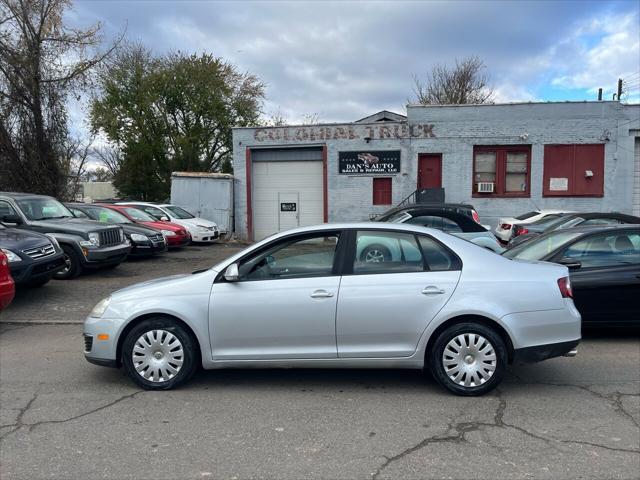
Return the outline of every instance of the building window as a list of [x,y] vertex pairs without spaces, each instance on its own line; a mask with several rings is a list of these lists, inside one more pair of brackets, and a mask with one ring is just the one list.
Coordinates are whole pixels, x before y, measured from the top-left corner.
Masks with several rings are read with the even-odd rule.
[[512,146],[474,146],[473,183],[472,191],[474,197],[530,197],[530,179],[531,145],[514,145]]
[[543,196],[579,196],[602,197],[604,193],[604,144],[586,144],[578,145],[569,144],[565,145],[545,145],[544,152]]
[[373,178],[373,205],[392,205],[392,178],[382,178]]

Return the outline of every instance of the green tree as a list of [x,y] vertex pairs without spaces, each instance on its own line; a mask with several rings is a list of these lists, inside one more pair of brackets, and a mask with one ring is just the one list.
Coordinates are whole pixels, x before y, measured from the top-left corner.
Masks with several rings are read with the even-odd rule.
[[70,138],[67,126],[66,100],[68,95],[82,91],[88,84],[93,67],[100,63],[115,47],[115,43],[104,53],[97,52],[100,46],[100,23],[83,30],[69,27],[63,22],[65,12],[71,5],[71,0],[0,0],[0,189],[26,191],[64,197],[67,193],[68,161],[67,155],[74,147],[75,140]]
[[156,58],[142,45],[129,45],[116,55],[115,59],[103,71],[101,77],[101,94],[92,102],[91,120],[94,131],[102,130],[123,154],[114,177],[114,184],[123,195],[148,200],[166,199],[170,191],[170,179],[172,171],[200,171],[211,172],[228,170],[232,149],[232,126],[248,126],[258,121],[265,87],[254,75],[239,72],[235,66],[209,54],[187,55],[178,52]]

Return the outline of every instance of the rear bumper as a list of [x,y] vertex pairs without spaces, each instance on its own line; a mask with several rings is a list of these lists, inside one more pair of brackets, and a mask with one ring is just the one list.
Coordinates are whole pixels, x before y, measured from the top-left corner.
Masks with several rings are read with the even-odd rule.
[[13,299],[15,294],[15,286],[13,281],[9,280],[5,282],[0,282],[0,311],[7,307]]
[[525,363],[538,362],[543,360],[560,356],[566,355],[575,349],[579,343],[579,340],[536,346],[517,349],[514,352],[514,362],[519,363]]

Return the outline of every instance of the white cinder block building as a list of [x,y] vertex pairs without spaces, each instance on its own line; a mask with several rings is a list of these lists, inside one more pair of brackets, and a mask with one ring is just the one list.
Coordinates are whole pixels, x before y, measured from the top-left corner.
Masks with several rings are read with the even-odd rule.
[[608,102],[563,102],[559,103],[523,103],[492,105],[408,106],[407,117],[384,111],[352,123],[278,127],[238,128],[233,129],[236,231],[241,238],[258,240],[281,230],[324,222],[361,221],[397,205],[416,191],[428,188],[444,188],[446,202],[473,204],[480,215],[482,223],[494,225],[499,217],[517,215],[536,208],[559,208],[582,211],[616,211],[640,215],[640,106]]

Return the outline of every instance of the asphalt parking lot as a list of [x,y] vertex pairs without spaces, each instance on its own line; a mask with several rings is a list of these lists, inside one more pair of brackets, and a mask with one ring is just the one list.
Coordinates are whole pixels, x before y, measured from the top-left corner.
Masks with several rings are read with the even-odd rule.
[[240,246],[215,245],[189,248],[155,259],[125,263],[113,271],[97,272],[72,281],[53,281],[42,289],[21,291],[12,306],[0,316],[0,479],[25,478],[88,479],[99,478],[485,478],[637,478],[640,467],[640,339],[628,333],[592,332],[584,338],[577,357],[553,359],[539,364],[511,367],[500,389],[482,398],[454,397],[416,371],[238,370],[201,372],[183,388],[168,392],[141,392],[121,371],[93,366],[82,358],[81,322],[96,301],[116,289],[147,279],[204,268],[235,252]]

